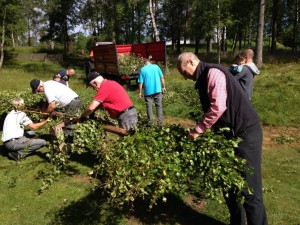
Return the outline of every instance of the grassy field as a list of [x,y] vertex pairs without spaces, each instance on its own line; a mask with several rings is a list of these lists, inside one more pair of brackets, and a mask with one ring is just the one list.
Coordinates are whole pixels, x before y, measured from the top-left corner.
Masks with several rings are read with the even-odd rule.
[[[50,163],[46,156],[48,149],[44,148],[36,154],[19,163],[10,160],[5,156],[1,143],[0,168],[0,225],[65,224],[210,224],[228,224],[229,213],[224,203],[220,203],[210,200],[198,200],[192,196],[179,197],[174,195],[169,197],[167,203],[156,206],[150,213],[141,201],[135,211],[119,210],[106,203],[105,199],[100,190],[94,192],[88,178],[88,172],[96,161],[91,154],[73,155],[71,165],[72,169],[66,174],[62,174],[56,182],[45,193],[39,194],[39,190],[42,185],[42,179],[50,169]],[[253,104],[261,118],[264,126],[263,161],[263,176],[264,198],[268,216],[269,224],[288,225],[300,225],[300,210],[298,206],[300,199],[300,182],[299,178],[300,166],[300,119],[299,115],[300,109],[299,99],[300,81],[300,65],[292,62],[279,63],[274,58],[263,66],[261,74],[255,78]],[[164,98],[164,112],[166,123],[180,123],[187,127],[192,127],[194,123],[190,118],[190,113],[195,106],[190,104],[198,104],[197,94],[193,89],[193,82],[182,80],[175,68],[171,67],[170,74],[166,76],[167,92]],[[1,81],[0,85],[1,91],[26,91],[30,92],[29,83],[32,78],[38,78],[44,80],[51,79],[54,73],[63,67],[59,65],[40,63],[41,62],[9,61],[0,72]],[[70,87],[82,97],[85,105],[93,98],[94,91],[84,85],[85,74],[82,67],[74,67],[77,73],[70,81]],[[133,87],[127,90],[140,114],[145,114],[145,102],[139,99],[137,90]],[[47,128],[39,131],[41,135],[47,133]],[[185,97],[193,98],[190,102],[186,101]],[[182,89],[186,93],[177,93]]]

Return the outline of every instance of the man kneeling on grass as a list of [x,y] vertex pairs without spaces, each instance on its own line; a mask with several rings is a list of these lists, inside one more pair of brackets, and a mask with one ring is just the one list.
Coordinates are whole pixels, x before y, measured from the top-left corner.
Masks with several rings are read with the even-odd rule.
[[46,145],[46,141],[42,139],[33,139],[32,137],[36,133],[24,132],[24,127],[28,127],[33,130],[37,130],[46,124],[49,120],[49,118],[41,122],[37,123],[33,123],[29,117],[23,112],[19,110],[24,107],[25,104],[23,98],[17,98],[12,101],[15,109],[10,112],[6,117],[4,123],[2,137],[2,141],[4,145],[8,151],[8,157],[17,161],[18,161],[30,154]]

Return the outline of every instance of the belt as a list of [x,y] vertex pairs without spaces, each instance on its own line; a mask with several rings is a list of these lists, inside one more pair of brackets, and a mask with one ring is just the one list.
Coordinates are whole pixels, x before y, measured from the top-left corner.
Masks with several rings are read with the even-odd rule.
[[74,98],[71,102],[75,100],[79,99],[79,96],[78,96]]
[[119,113],[118,116],[119,117],[124,113],[130,110],[136,108],[133,106],[131,106],[127,108]]
[[3,142],[3,143],[7,143],[18,139],[21,137],[17,138],[13,138],[9,140]]
[[71,102],[67,105],[65,106],[67,106],[74,101],[80,99],[78,95],[77,97],[76,97],[70,101]]

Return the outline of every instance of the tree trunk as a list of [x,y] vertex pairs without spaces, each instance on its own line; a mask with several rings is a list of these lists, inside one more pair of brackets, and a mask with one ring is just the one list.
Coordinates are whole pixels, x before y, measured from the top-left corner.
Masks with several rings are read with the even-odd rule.
[[195,54],[198,54],[199,52],[199,38],[195,37]]
[[238,35],[239,41],[239,50],[243,49],[242,48],[242,44],[243,36],[241,29],[239,32],[239,37]]
[[248,31],[249,31],[248,34],[248,43],[247,47],[250,48],[251,48],[252,44],[251,41],[252,43],[252,25],[253,21],[252,16],[250,13],[250,17]]
[[149,0],[149,6],[151,19],[154,33],[155,41],[157,42],[161,41],[160,40],[156,24],[154,15],[153,10],[152,0]]
[[265,0],[260,0],[259,3],[259,12],[258,25],[257,32],[256,49],[257,61],[256,61],[258,69],[259,67],[260,69],[263,63],[263,40],[264,22],[265,2]]
[[276,50],[277,36],[277,32],[278,18],[279,2],[279,0],[273,0],[273,6],[272,23],[272,36],[271,47],[271,51],[272,51]]
[[293,27],[293,45],[292,50],[295,52],[297,52],[297,48],[299,43],[298,33],[299,17],[299,0],[295,0],[295,11],[294,15],[295,15]]
[[135,11],[136,11],[134,7],[135,6],[132,6],[131,17],[131,33],[130,38],[131,42],[130,40],[131,43],[135,43],[135,32],[136,34],[135,26],[136,22],[135,24]]
[[138,24],[139,24],[137,30],[137,43],[141,43],[141,32],[142,34],[141,29],[140,23],[141,24],[140,20],[141,16],[141,11],[139,7],[138,8],[137,12]]
[[206,40],[206,49],[207,53],[210,53],[212,50],[212,40],[211,42],[212,38],[211,37],[207,37]]
[[54,50],[55,45],[53,40],[50,40],[50,46],[51,50]]
[[30,18],[28,15],[27,19],[27,23],[28,33],[28,46],[31,46],[31,31],[30,22]]
[[238,31],[238,27],[234,35],[232,46],[232,51],[235,52],[236,48],[237,39]]
[[14,49],[16,45],[15,42],[14,33],[15,32],[11,31],[11,38],[12,42],[12,46]]
[[2,28],[2,34],[0,46],[0,54],[1,52],[0,61],[0,67],[1,69],[3,64],[4,58],[4,51],[5,35],[5,27],[6,15],[6,11],[5,6],[2,10],[3,15]]
[[221,51],[224,53],[226,50],[226,26],[224,26],[222,30],[222,34],[221,47]]
[[219,0],[218,3],[217,7],[218,19],[217,32],[217,36],[218,52],[218,64],[222,63],[221,62],[221,53],[220,38],[220,11]]

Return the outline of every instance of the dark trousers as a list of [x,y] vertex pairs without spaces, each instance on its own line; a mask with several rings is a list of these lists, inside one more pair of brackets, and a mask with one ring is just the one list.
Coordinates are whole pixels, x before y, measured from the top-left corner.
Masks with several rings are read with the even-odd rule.
[[230,213],[230,225],[246,225],[245,220],[247,217],[247,225],[268,225],[267,219],[266,212],[263,201],[262,190],[261,163],[262,139],[262,130],[261,125],[258,123],[248,128],[244,132],[239,135],[237,135],[243,139],[239,144],[236,154],[241,157],[247,160],[246,166],[252,168],[253,174],[243,174],[250,188],[252,193],[247,190],[242,190],[242,195],[244,196],[245,200],[243,205],[237,202],[237,196],[232,192],[230,192],[228,197],[225,197],[226,203],[229,209]]

